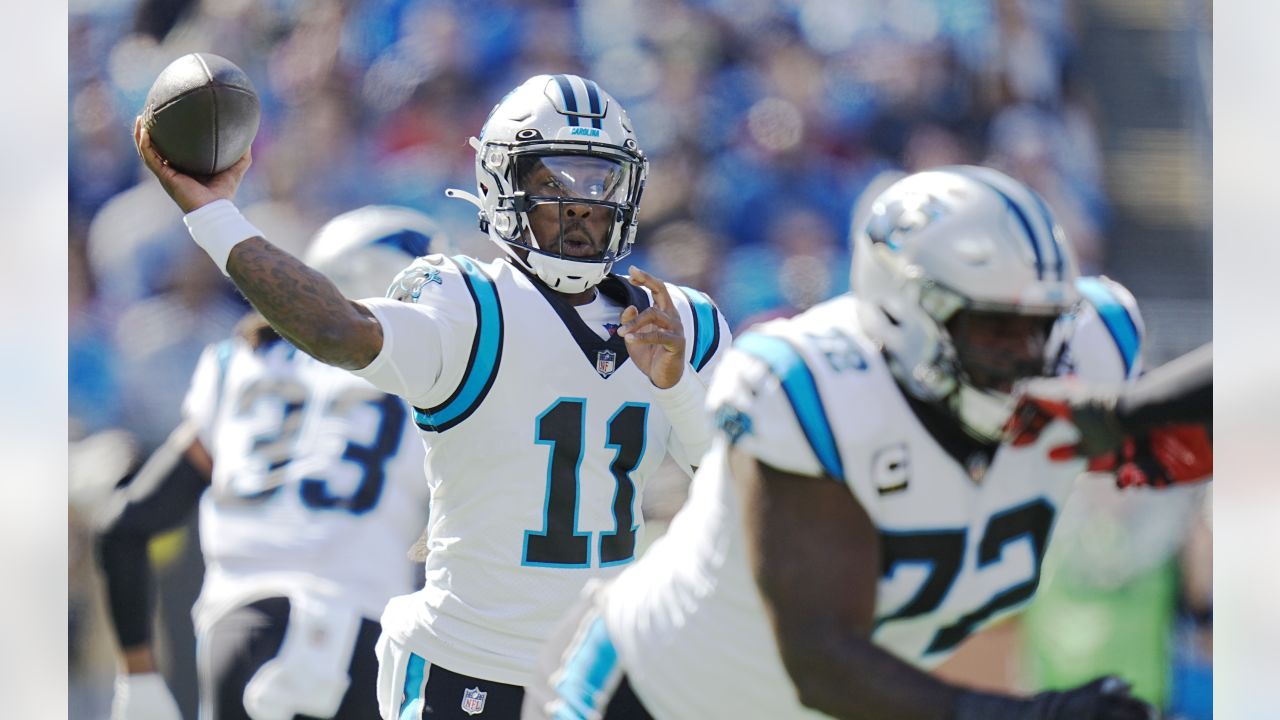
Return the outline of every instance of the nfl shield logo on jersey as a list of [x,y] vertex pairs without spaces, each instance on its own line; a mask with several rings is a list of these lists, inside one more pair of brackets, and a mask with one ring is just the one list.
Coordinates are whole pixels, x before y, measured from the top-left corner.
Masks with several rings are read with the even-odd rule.
[[616,370],[616,355],[613,351],[607,350],[602,350],[597,353],[596,369],[602,378],[607,378]]
[[461,707],[468,715],[475,715],[481,713],[484,708],[487,692],[480,691],[478,687],[465,690],[464,691]]

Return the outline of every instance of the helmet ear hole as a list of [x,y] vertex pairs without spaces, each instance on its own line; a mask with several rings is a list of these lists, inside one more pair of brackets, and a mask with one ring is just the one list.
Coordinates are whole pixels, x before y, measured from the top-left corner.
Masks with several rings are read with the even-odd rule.
[[541,134],[536,128],[525,128],[516,133],[516,138],[523,141],[534,140],[539,140],[543,138]]

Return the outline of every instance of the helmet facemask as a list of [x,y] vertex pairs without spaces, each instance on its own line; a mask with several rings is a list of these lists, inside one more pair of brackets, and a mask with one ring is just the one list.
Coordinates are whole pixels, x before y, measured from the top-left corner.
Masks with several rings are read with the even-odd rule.
[[985,168],[954,167],[922,172],[903,178],[878,195],[868,214],[853,229],[855,245],[851,281],[861,324],[883,347],[891,369],[909,395],[945,408],[968,434],[984,442],[996,442],[1012,410],[1012,392],[1019,380],[1051,374],[1048,337],[1058,319],[1075,306],[1075,264],[1064,236],[1042,201],[1017,181]]
[[518,264],[533,273],[554,290],[569,294],[581,293],[602,281],[616,261],[629,254],[636,232],[638,206],[647,172],[647,162],[638,148],[628,119],[618,103],[586,79],[564,75],[533,77],[496,106],[480,136],[470,141],[476,152],[478,197],[456,189],[447,194],[468,199],[480,209],[481,228]]
[[983,440],[997,440],[1013,408],[1013,390],[1020,381],[1052,374],[1048,350],[1050,333],[1061,315],[1052,313],[1029,314],[1014,308],[987,309],[965,308],[955,313],[943,327],[954,358],[955,391],[947,398],[949,406],[968,432]]

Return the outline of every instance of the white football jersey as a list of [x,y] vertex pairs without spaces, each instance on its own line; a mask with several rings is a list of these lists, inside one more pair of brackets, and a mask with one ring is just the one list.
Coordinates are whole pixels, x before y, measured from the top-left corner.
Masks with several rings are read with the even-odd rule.
[[1054,518],[1085,463],[1049,463],[1046,449],[1072,439],[1072,431],[1060,423],[1050,426],[1035,445],[1023,448],[1000,447],[993,456],[952,457],[928,431],[897,384],[877,346],[857,327],[854,297],[845,295],[817,306],[794,319],[771,322],[740,338],[720,369],[707,399],[723,430],[692,484],[691,498],[651,550],[609,588],[603,617],[632,687],[656,718],[723,717],[807,718],[824,716],[802,707],[784,667],[762,601],[747,562],[738,494],[727,466],[730,441],[773,467],[799,474],[830,477],[846,485],[880,530],[882,575],[877,590],[874,643],[922,669],[933,667],[950,655],[969,634],[1025,605],[1034,594]]
[[[391,603],[383,617],[384,631],[419,655],[452,671],[505,683],[527,685],[541,647],[588,579],[617,575],[632,559],[644,528],[639,503],[647,481],[669,453],[686,464],[695,464],[676,440],[649,379],[628,357],[625,342],[599,321],[608,316],[615,327],[622,309],[632,304],[643,310],[651,301],[646,291],[611,275],[599,287],[613,308],[607,316],[586,305],[584,314],[505,259],[482,263],[466,257],[432,256],[417,264],[422,273],[411,301],[363,300],[383,325],[385,342],[380,356],[358,373],[412,403],[427,451],[426,469],[432,495],[425,588]],[[703,383],[730,342],[728,327],[710,300],[697,291],[668,286],[686,332],[690,366]]]
[[200,359],[183,406],[183,416],[197,427],[198,438],[213,458],[213,481],[200,500],[200,540],[207,568],[204,584],[195,612],[198,627],[205,627],[234,605],[270,594],[284,595],[310,587],[339,588],[343,602],[366,617],[378,618],[389,597],[412,590],[415,577],[406,553],[427,520],[428,492],[422,469],[424,451],[415,436],[411,410],[398,398],[384,393],[349,372],[319,362],[282,340],[255,349],[238,337],[207,347]]

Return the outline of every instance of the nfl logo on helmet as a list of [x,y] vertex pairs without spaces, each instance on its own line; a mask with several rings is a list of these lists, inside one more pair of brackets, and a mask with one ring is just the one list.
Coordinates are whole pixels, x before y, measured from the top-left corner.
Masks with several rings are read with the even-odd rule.
[[465,689],[461,704],[461,708],[469,715],[475,715],[481,713],[484,708],[487,692],[480,691],[478,687],[470,689]]

